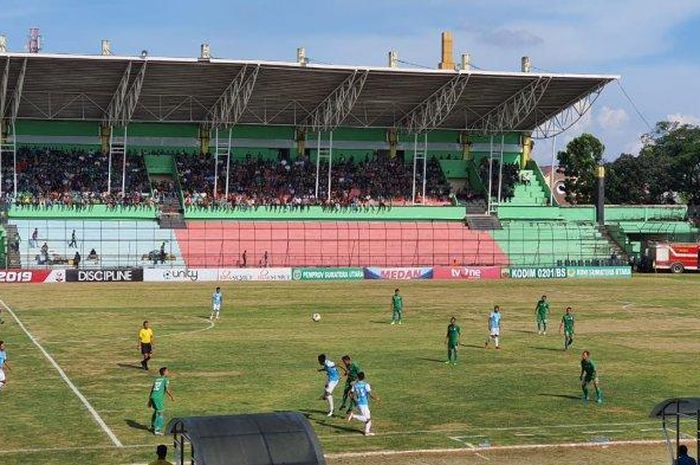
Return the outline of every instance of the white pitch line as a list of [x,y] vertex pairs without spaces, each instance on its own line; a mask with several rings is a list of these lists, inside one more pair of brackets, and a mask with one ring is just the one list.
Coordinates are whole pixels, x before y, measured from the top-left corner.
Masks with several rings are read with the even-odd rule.
[[[378,432],[374,436],[393,436],[423,434],[450,434],[467,432],[471,429],[474,431],[504,431],[539,430],[538,435],[546,436],[550,434],[540,430],[547,429],[566,429],[600,427],[633,426],[646,425],[656,423],[650,420],[649,421],[616,423],[600,423],[578,424],[565,424],[534,426],[506,427],[480,427],[444,430],[424,430],[394,431]],[[348,438],[365,438],[358,429],[358,433],[343,433],[318,435],[319,439]],[[481,435],[460,435],[461,438],[468,437],[481,437]]]
[[625,430],[601,430],[599,431],[583,431],[580,433],[585,434],[591,434],[610,433],[616,433],[625,432]]
[[[207,320],[208,326],[193,330],[182,331],[157,335],[158,340],[159,339],[184,335],[189,335],[210,330],[215,327],[215,321],[206,318],[194,317],[190,317],[198,320],[202,319]],[[43,341],[44,344],[71,344],[94,343],[96,340],[64,340],[60,341]],[[110,338],[110,341],[121,341],[134,339],[131,337],[122,337],[118,338]]]
[[[425,449],[403,450],[391,450],[326,454],[324,457],[334,459],[343,458],[383,456],[406,455],[416,455],[439,454],[470,453],[490,451],[529,450],[545,449],[568,448],[589,448],[632,445],[651,445],[666,444],[666,440],[629,440],[625,441],[611,441],[603,443],[590,443],[592,442],[578,443],[543,444],[500,446],[492,446],[486,447],[479,446],[474,449],[454,448]],[[680,442],[693,442],[690,440],[683,440]]]
[[114,445],[119,448],[125,447],[100,416],[87,399],[78,389],[68,377],[64,371],[51,355],[50,355],[28,330],[9,306],[2,300],[0,300],[0,305],[2,305],[15,320],[19,326],[50,363],[58,372],[60,376],[82,403],[93,417],[96,422],[107,435]]
[[[36,448],[13,449],[5,450],[0,450],[0,455],[21,454],[37,453],[56,452],[66,452],[92,450],[111,450],[116,448],[115,446],[106,445],[102,446],[84,446],[62,447]],[[138,444],[134,445],[124,445],[120,448],[127,449],[152,448],[154,444]]]

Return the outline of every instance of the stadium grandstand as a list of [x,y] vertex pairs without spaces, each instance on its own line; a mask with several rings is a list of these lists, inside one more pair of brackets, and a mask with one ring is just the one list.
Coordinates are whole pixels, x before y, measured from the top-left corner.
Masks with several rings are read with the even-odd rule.
[[536,73],[525,56],[520,73],[473,70],[465,56],[460,67],[450,63],[437,70],[399,68],[393,59],[386,68],[309,64],[301,49],[296,63],[215,59],[204,53],[198,58],[133,57],[0,53],[0,87],[2,126],[0,146],[0,261],[7,268],[64,267],[212,267],[255,266],[601,265],[641,259],[647,240],[697,236],[684,206],[635,207],[606,206],[603,222],[593,206],[559,206],[531,153],[535,141],[550,138],[568,129],[586,113],[607,84],[618,76]]

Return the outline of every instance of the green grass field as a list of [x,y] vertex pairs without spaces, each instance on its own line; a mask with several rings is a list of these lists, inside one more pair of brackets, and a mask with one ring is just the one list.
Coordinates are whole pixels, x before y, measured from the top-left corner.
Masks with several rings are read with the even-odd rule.
[[[145,403],[155,372],[140,371],[135,337],[143,319],[150,319],[158,337],[152,366],[170,366],[175,400],[166,405],[166,417],[233,413],[296,410],[307,413],[327,453],[442,448],[468,449],[488,441],[493,446],[586,442],[602,438],[613,440],[663,439],[658,423],[647,418],[654,403],[672,396],[700,396],[700,375],[696,361],[700,346],[700,279],[696,276],[664,276],[626,280],[447,282],[250,283],[223,285],[225,302],[221,320],[212,328],[207,319],[213,284],[75,284],[32,286],[0,286],[0,296],[62,369],[125,447],[117,449],[49,361],[5,310],[0,339],[5,339],[12,369],[7,387],[0,395],[0,464],[94,463],[107,464],[143,463],[152,458],[153,446],[161,441],[145,430],[151,417]],[[363,438],[358,422],[348,423],[341,417],[325,418],[325,404],[319,399],[324,382],[315,357],[323,351],[336,359],[348,352],[358,361],[381,400],[372,406],[376,437]],[[580,351],[589,349],[598,365],[606,402],[602,405],[582,403],[578,383]],[[550,451],[508,452],[499,463],[560,463],[566,455],[568,464],[593,462],[576,460],[598,452],[554,453]],[[450,316],[456,315],[463,332],[459,365],[445,366],[444,333]],[[501,351],[483,349],[488,311],[497,302],[503,309]],[[564,305],[573,305],[577,321],[574,350],[565,354],[556,330]],[[548,336],[536,335],[533,305],[542,293],[549,295],[553,311]],[[404,326],[390,326],[389,300],[395,286],[401,287],[406,309]],[[623,452],[625,458],[642,450],[645,463],[663,463],[664,445]],[[366,463],[366,459],[336,458],[331,463]],[[385,458],[371,463],[428,463]],[[310,321],[313,311],[323,314],[320,323]],[[433,463],[451,463],[449,456]]]

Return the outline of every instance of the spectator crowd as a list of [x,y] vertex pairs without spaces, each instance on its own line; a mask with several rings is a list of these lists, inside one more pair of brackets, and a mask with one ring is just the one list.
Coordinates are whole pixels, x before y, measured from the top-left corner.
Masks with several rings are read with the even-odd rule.
[[[228,196],[226,196],[226,160],[219,159],[217,187],[218,195],[215,200],[213,195],[214,177],[214,157],[210,155],[195,157],[188,155],[179,156],[177,161],[186,206],[196,206],[204,208],[239,209],[257,208],[263,205],[267,208],[302,209],[314,205],[319,205],[331,209],[344,209],[370,206],[380,208],[388,208],[393,205],[405,205],[411,201],[413,184],[413,165],[399,157],[393,158],[384,155],[368,156],[359,161],[342,155],[332,161],[330,201],[327,194],[328,185],[327,180],[328,165],[323,160],[319,170],[319,195],[315,197],[316,177],[316,166],[308,155],[291,160],[285,158],[269,159],[249,155],[242,159],[230,161],[228,180]],[[433,158],[428,161],[426,169],[426,203],[441,205],[450,203],[453,197],[450,186],[441,170],[437,160]],[[416,189],[418,199],[422,190],[422,170],[419,164]]]
[[[58,205],[79,209],[101,204],[111,207],[125,207],[134,208],[152,205],[156,202],[151,194],[147,175],[142,156],[130,155],[126,159],[125,196],[121,196],[122,164],[121,156],[112,160],[112,186],[111,193],[107,193],[108,177],[108,156],[97,151],[77,150],[19,148],[17,154],[17,198],[7,198],[3,199],[19,205],[42,207]],[[13,173],[11,164],[9,171],[3,173],[3,191],[7,197],[12,190]]]
[[[243,159],[231,159],[227,180],[226,159],[219,158],[217,189],[218,196],[214,197],[214,155],[179,154],[175,156],[185,206],[212,209],[244,209],[264,207],[270,209],[302,209],[317,205],[328,209],[383,208],[411,203],[413,191],[413,163],[400,155],[393,158],[384,153],[370,154],[359,160],[340,154],[332,159],[330,200],[327,193],[327,162],[321,162],[318,199],[316,195],[316,167],[309,154],[292,159],[282,156],[276,158],[246,155]],[[76,209],[88,209],[96,205],[106,205],[111,208],[179,207],[177,179],[153,179],[150,184],[142,154],[127,155],[125,195],[121,196],[122,157],[112,160],[111,193],[107,193],[108,175],[108,156],[94,150],[20,148],[17,155],[18,194],[12,197],[13,181],[12,165],[3,169],[3,202],[38,208],[60,206]],[[419,203],[433,205],[455,204],[462,200],[471,200],[479,195],[465,188],[454,192],[444,175],[437,159],[430,158],[426,168],[426,198],[421,200],[423,168],[418,163],[416,179],[416,198]],[[228,196],[225,195],[228,180]]]

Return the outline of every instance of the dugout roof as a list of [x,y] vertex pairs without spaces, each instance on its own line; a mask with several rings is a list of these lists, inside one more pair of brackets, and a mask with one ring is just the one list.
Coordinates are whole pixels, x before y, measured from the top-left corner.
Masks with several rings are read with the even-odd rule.
[[325,460],[317,437],[304,415],[298,412],[269,413],[175,418],[168,425],[168,433],[175,435],[174,439],[182,454],[188,442],[191,447],[191,455],[199,465],[264,465],[271,464],[306,465],[325,465]]
[[672,417],[680,415],[682,416],[697,417],[700,415],[700,397],[698,398],[673,398],[665,400],[656,405],[650,414],[650,418],[662,418],[663,416]]
[[[530,131],[550,120],[562,119],[567,110],[576,109],[572,117],[577,120],[588,108],[575,108],[579,102],[591,103],[605,85],[619,77],[611,75],[568,74],[410,69],[214,59],[204,61],[193,58],[176,58],[6,53],[0,55],[0,75],[7,83],[4,90],[5,116],[10,117],[13,99],[18,102],[15,117],[19,119],[108,121],[112,125],[120,122],[171,122],[208,124],[215,126],[238,124],[281,125],[327,130],[337,127],[397,128],[411,133],[437,129],[464,130],[491,133],[506,131]],[[557,126],[563,130],[566,122],[557,120]]]

